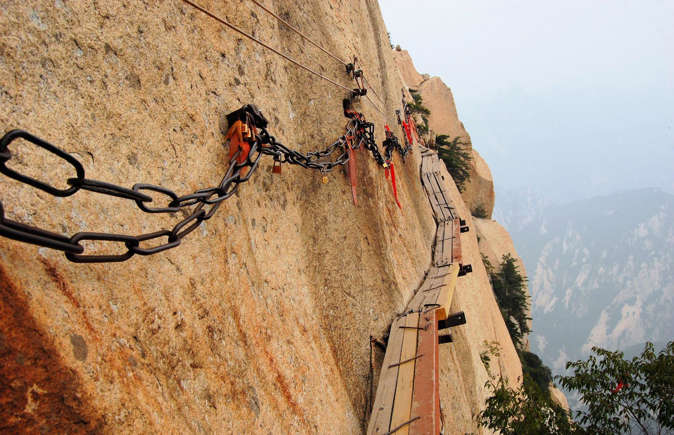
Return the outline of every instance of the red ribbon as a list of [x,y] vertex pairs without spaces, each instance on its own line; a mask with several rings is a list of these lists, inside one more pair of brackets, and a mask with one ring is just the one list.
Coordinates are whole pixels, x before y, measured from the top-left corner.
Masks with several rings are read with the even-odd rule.
[[402,125],[407,138],[408,139],[408,143],[413,144],[413,142],[411,134],[410,125],[404,121],[402,121]]
[[350,138],[347,138],[348,154],[349,158],[348,165],[348,169],[351,185],[352,190],[352,194],[354,205],[357,205],[357,200],[356,189],[357,181],[356,168],[355,153],[352,147]]
[[385,175],[388,180],[389,172],[389,168],[390,168],[391,177],[392,185],[394,196],[396,203],[402,211],[402,207],[399,201],[398,196],[395,175],[395,171],[394,167],[393,162],[388,161],[387,163],[389,167],[387,168],[385,170]]

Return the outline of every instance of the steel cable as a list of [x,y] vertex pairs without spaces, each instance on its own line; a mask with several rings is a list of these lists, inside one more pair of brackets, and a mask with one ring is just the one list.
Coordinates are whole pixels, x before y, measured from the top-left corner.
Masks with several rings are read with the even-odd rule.
[[262,4],[256,0],[250,0],[262,9],[270,14],[289,28],[297,34],[332,58],[346,66],[348,63],[343,60],[322,47],[322,46],[312,40],[292,25],[269,9]]
[[[345,66],[349,64],[336,55],[327,50],[307,36],[298,29],[261,3],[257,0],[250,0],[255,4],[262,9],[274,17],[289,28],[298,35],[317,48],[338,62]],[[363,78],[368,89],[379,99],[381,103],[385,103],[379,96],[364,76]],[[385,114],[369,97],[367,97],[370,102],[380,113]]]
[[334,85],[351,92],[351,89],[338,83],[323,75],[300,63],[294,59],[272,47],[248,33],[242,30],[236,26],[221,18],[215,15],[209,11],[189,0],[180,0],[220,23],[253,41],[259,44],[299,67],[320,78]]

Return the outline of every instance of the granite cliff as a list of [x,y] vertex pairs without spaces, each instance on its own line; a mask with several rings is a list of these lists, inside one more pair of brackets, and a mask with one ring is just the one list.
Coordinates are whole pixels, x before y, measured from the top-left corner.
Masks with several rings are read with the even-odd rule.
[[[272,160],[265,158],[254,176],[175,249],[118,263],[75,265],[58,252],[0,237],[0,431],[115,432],[358,433],[366,426],[370,373],[370,336],[381,337],[419,285],[429,264],[435,225],[419,181],[419,152],[416,148],[404,164],[395,156],[401,211],[392,200],[390,183],[366,152],[358,152],[358,206],[353,205],[347,178],[340,169],[329,174],[325,185],[319,172],[286,165],[281,175],[271,173]],[[180,1],[155,2],[9,1],[0,5],[0,121],[5,129],[21,128],[65,150],[83,163],[88,177],[130,187],[136,182],[157,184],[185,194],[217,183],[227,167],[223,116],[244,104],[255,103],[270,120],[269,130],[284,143],[303,152],[322,149],[345,132],[341,103],[345,91],[304,71]],[[450,197],[472,230],[462,235],[464,262],[473,264],[473,273],[460,279],[452,308],[465,311],[469,323],[454,331],[454,344],[442,350],[441,398],[448,433],[479,432],[473,419],[489,393],[483,388],[488,374],[479,357],[487,342],[498,342],[502,350],[495,367],[514,382],[521,376],[521,366],[489,286],[470,211],[479,201],[491,214],[494,187],[486,164],[475,158],[475,188],[461,195],[451,182]],[[385,115],[363,98],[356,108],[375,124],[379,143],[385,122],[394,127],[401,89],[412,85],[403,80],[376,1],[330,0],[303,4],[281,1],[267,2],[268,8],[342,59],[357,57]],[[0,187],[4,218],[68,235],[83,231],[140,234],[173,225],[181,216],[143,214],[132,201],[82,191],[64,199],[2,176]],[[340,84],[352,88],[343,67],[250,1],[202,1],[202,6]],[[13,168],[63,187],[70,174],[54,157],[28,146],[12,145]],[[437,116],[446,116],[453,130],[465,132],[456,115],[427,98]],[[383,355],[375,349],[373,365],[375,378]]]

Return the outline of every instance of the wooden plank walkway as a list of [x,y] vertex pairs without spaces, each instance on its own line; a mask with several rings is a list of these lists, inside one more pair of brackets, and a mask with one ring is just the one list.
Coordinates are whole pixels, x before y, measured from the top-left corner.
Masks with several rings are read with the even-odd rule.
[[[393,411],[390,426],[391,430],[398,428],[398,432],[403,435],[407,435],[409,431],[409,426],[411,410],[414,381],[414,372],[416,361],[421,355],[417,354],[418,340],[419,313],[412,313],[404,317],[405,321],[404,330],[402,331],[403,337],[403,346],[400,358],[398,380],[395,393]],[[398,327],[403,330],[403,325]]]
[[[423,314],[419,326],[425,328],[419,332],[418,345],[418,352],[425,356],[418,359],[415,369],[414,380],[414,389],[415,393],[412,405],[412,415],[420,418],[410,423],[409,433],[418,434],[429,434],[438,433],[441,425],[439,394],[439,362],[438,335],[438,328],[431,327],[438,324],[437,310]],[[426,394],[418,394],[422,391]]]
[[401,355],[403,340],[403,334],[399,327],[406,324],[405,318],[397,318],[393,323],[390,330],[397,332],[390,334],[385,356],[383,363],[372,412],[369,423],[368,433],[375,434],[384,434],[389,431],[398,376],[399,368],[398,364],[401,360]]
[[434,151],[422,150],[421,178],[424,190],[429,200],[437,226],[432,254],[432,264],[422,284],[408,304],[404,312],[393,321],[367,432],[369,434],[439,434],[441,429],[439,394],[439,374],[438,321],[447,319],[459,273],[461,268],[460,221],[448,200],[449,196],[443,186],[445,177],[449,175]]

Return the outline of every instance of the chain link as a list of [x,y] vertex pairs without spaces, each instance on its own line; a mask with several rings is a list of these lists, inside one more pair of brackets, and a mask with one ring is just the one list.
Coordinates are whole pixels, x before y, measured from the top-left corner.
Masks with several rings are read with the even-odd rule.
[[[3,205],[0,200],[0,235],[15,240],[62,251],[70,261],[81,263],[118,262],[127,260],[134,255],[151,255],[179,246],[182,240],[215,214],[224,201],[235,194],[240,184],[248,181],[256,170],[262,155],[271,155],[276,162],[293,164],[325,173],[348,163],[347,139],[352,142],[354,150],[363,147],[370,151],[379,165],[386,166],[374,138],[374,125],[366,121],[361,114],[355,114],[346,125],[346,133],[325,149],[304,154],[289,148],[276,140],[262,125],[251,144],[249,153],[241,163],[236,163],[240,152],[234,155],[226,172],[217,186],[203,189],[181,196],[166,187],[141,183],[134,184],[131,189],[116,185],[86,178],[83,165],[73,156],[40,138],[22,130],[10,130],[0,140],[0,172],[10,178],[37,188],[57,197],[71,196],[81,189],[96,193],[134,201],[139,209],[146,213],[175,213],[181,211],[187,215],[171,228],[140,235],[128,235],[108,233],[79,232],[69,237],[11,220],[5,217]],[[50,152],[75,168],[76,177],[67,178],[68,189],[59,189],[46,182],[35,179],[6,166],[12,156],[9,147],[18,139],[22,139]],[[83,241],[91,241],[124,248],[122,253],[113,255],[87,254]],[[387,156],[397,147],[385,143]],[[255,106],[244,106],[243,110],[255,110]],[[149,191],[163,199],[152,198]],[[250,115],[251,122],[255,123],[255,116]],[[325,159],[337,155],[333,161]]]
[[[69,260],[80,263],[107,262],[125,261],[135,254],[144,255],[151,255],[180,245],[182,239],[196,229],[202,222],[211,218],[225,199],[233,196],[241,183],[248,181],[257,168],[262,153],[258,142],[253,143],[248,156],[242,164],[232,162],[219,185],[179,197],[173,190],[150,184],[136,184],[130,189],[112,184],[85,178],[84,168],[76,158],[51,144],[31,134],[21,130],[11,130],[0,141],[0,172],[12,179],[25,183],[58,197],[73,195],[81,189],[134,201],[141,210],[148,213],[174,213],[184,209],[189,210],[186,217],[172,228],[135,236],[107,233],[80,232],[69,237],[7,219],[0,201],[0,235],[19,241],[64,251]],[[46,182],[40,181],[9,168],[6,164],[12,158],[8,148],[15,140],[21,138],[54,154],[74,167],[78,177],[66,179],[69,189],[58,189]],[[115,255],[100,255],[86,254],[82,241],[93,241],[123,246],[126,252]],[[151,205],[157,201],[143,192],[159,193],[167,199],[164,204]],[[140,246],[161,240],[166,239],[149,247]]]

